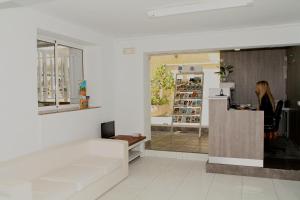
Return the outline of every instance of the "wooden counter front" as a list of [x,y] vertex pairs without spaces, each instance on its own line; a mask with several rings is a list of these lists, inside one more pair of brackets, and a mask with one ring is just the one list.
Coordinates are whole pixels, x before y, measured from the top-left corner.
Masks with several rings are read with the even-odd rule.
[[[261,162],[258,163],[263,163],[264,153],[264,115],[262,111],[238,110],[228,109],[228,103],[227,99],[210,99],[209,102],[209,157],[214,158],[222,158],[227,162],[235,162],[239,163],[248,162],[248,159]],[[237,165],[243,165],[242,163]],[[263,164],[259,164],[260,167]]]

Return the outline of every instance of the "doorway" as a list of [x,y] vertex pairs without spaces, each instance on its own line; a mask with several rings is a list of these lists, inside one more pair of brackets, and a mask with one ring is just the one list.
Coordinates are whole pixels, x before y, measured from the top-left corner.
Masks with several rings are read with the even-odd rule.
[[209,88],[219,88],[219,77],[215,72],[219,71],[220,61],[220,52],[200,52],[198,53],[177,53],[153,55],[149,56],[151,104],[151,140],[146,143],[146,149],[153,150],[178,152],[199,153],[208,153],[208,98]]

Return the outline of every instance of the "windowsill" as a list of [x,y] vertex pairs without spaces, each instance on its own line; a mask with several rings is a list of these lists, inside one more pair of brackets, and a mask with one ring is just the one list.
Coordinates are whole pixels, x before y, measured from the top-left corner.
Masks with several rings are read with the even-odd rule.
[[89,107],[84,109],[76,108],[62,108],[50,110],[44,111],[39,111],[38,114],[41,115],[57,114],[59,113],[70,112],[79,111],[88,110],[102,108],[99,106],[95,106],[93,107]]

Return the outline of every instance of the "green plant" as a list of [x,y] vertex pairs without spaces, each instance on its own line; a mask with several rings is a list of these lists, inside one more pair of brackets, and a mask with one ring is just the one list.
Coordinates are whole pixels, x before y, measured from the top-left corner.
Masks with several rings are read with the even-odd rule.
[[233,65],[229,65],[224,63],[221,63],[220,67],[220,71],[219,72],[215,72],[215,73],[220,75],[221,82],[222,81],[227,81],[228,76],[232,73],[233,73],[233,69],[234,67]]
[[168,95],[174,88],[175,87],[173,75],[171,71],[167,70],[165,65],[163,65],[161,66],[156,68],[153,73],[153,77],[151,81],[151,104],[154,105],[164,105],[169,103],[170,101],[170,95]]

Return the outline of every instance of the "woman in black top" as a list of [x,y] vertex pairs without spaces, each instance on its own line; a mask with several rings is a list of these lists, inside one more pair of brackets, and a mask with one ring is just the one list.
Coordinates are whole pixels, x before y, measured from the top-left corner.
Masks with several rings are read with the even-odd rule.
[[259,104],[259,110],[264,111],[264,121],[265,125],[272,125],[273,121],[273,117],[275,108],[274,99],[270,89],[269,85],[267,81],[258,81],[256,85],[256,93],[258,98]]

